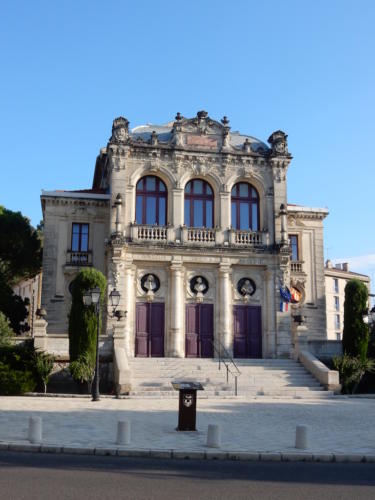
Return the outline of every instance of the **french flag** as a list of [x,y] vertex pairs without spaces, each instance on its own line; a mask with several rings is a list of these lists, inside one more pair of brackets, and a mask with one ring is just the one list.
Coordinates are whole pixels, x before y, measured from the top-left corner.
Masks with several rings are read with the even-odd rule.
[[287,312],[288,310],[288,302],[282,301],[280,303],[280,312]]

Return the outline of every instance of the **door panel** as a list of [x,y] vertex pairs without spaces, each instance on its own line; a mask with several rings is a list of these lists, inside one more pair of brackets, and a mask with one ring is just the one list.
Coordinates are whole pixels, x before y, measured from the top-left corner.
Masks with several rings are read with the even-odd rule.
[[150,306],[151,311],[150,318],[151,318],[150,323],[151,347],[151,357],[164,357],[164,303],[151,303]]
[[150,357],[148,356],[160,357],[164,357],[164,321],[165,315],[163,303],[136,303],[136,324],[135,347],[135,356],[140,357]]
[[200,357],[205,357],[209,358],[213,357],[213,347],[212,343],[213,341],[213,304],[199,304],[200,330]]
[[186,357],[198,357],[199,353],[198,345],[199,329],[199,318],[198,309],[196,304],[186,304],[186,345],[185,347],[186,351],[185,353]]
[[148,335],[149,313],[148,308],[149,304],[145,303],[137,303],[136,306],[136,326],[135,349],[135,356],[140,357],[146,357],[149,355],[148,340]]
[[234,357],[241,358],[261,358],[262,354],[261,335],[262,335],[261,320],[261,307],[257,306],[234,306],[233,310],[234,318],[234,334],[233,349]]
[[213,347],[211,341],[213,341],[213,304],[186,304],[186,357],[213,357]]

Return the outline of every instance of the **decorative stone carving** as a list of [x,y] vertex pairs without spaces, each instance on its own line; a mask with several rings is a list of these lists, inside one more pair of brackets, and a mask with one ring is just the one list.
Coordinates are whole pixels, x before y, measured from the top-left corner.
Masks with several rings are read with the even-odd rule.
[[256,290],[256,286],[254,281],[251,278],[245,277],[241,279],[240,279],[237,284],[237,290],[239,294],[243,297],[244,301],[249,301],[250,297],[254,295]]
[[154,297],[154,294],[159,290],[160,286],[160,281],[158,277],[154,274],[149,273],[149,274],[144,275],[141,280],[141,286],[142,290],[146,292],[146,297],[149,302],[153,301]]
[[124,144],[128,141],[129,135],[129,122],[126,118],[122,117],[118,117],[113,121],[112,130],[112,135],[110,139],[110,143],[120,144]]
[[289,154],[287,146],[287,134],[280,130],[277,131],[272,133],[268,139],[268,141],[271,146],[272,150],[272,154],[276,156],[289,156]]
[[202,276],[194,276],[190,281],[190,288],[192,292],[195,296],[198,302],[202,302],[203,301],[203,297],[207,292],[209,288],[208,281]]
[[158,137],[155,131],[152,131],[150,141],[151,141],[151,145],[156,146],[158,143]]

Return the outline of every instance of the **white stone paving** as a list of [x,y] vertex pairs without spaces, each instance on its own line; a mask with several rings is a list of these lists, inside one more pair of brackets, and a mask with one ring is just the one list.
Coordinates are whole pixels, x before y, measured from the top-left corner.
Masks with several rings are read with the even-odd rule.
[[359,453],[375,455],[375,426],[371,425],[375,418],[375,399],[334,398],[325,400],[274,399],[270,398],[198,400],[197,425],[198,432],[175,432],[177,424],[178,398],[176,393],[176,399],[119,399],[105,398],[98,402],[93,402],[89,399],[73,398],[7,397],[0,397],[0,443],[27,443],[28,417],[41,416],[43,420],[43,444],[48,445],[117,448],[115,444],[117,421],[129,418],[132,428],[132,441],[128,449],[186,450],[207,451],[206,436],[208,424],[216,423],[221,425],[223,451],[261,452],[294,452],[295,429],[297,424],[309,425],[309,447],[306,451],[313,453]]

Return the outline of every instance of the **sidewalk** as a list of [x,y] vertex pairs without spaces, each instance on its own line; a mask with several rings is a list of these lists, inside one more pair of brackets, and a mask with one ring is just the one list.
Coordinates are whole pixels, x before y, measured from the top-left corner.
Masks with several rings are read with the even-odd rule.
[[[104,398],[97,402],[82,398],[4,397],[0,397],[0,449],[93,454],[101,454],[185,458],[205,458],[255,460],[375,461],[375,426],[371,425],[375,418],[375,399],[334,398],[325,400],[276,399],[261,397],[254,399],[231,399],[197,400],[197,432],[177,432],[178,394],[175,399],[121,399]],[[32,445],[27,440],[28,420],[30,416],[41,416],[43,421],[43,441],[41,445]],[[115,443],[118,420],[131,420],[131,445],[118,447]],[[206,441],[208,424],[220,424],[223,445],[219,448],[207,448]],[[305,450],[298,450],[294,447],[296,425],[309,425],[309,447]]]

